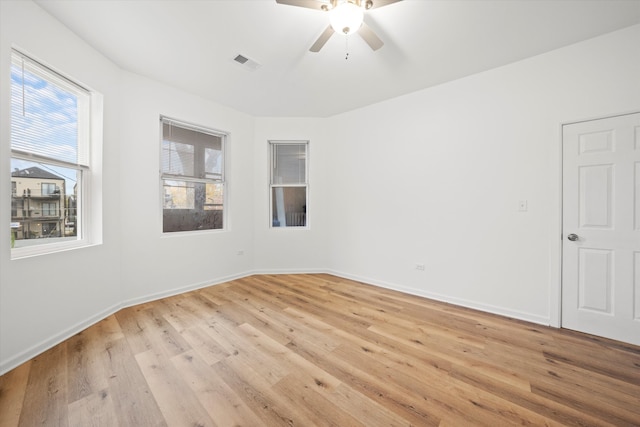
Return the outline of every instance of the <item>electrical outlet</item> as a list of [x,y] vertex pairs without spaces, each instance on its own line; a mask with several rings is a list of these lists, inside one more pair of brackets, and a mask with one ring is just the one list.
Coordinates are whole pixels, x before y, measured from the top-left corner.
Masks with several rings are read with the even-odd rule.
[[416,270],[423,271],[425,271],[425,264],[421,263],[417,263],[415,266]]
[[244,250],[242,249],[240,250],[238,250],[237,253],[238,256],[244,255]]
[[528,201],[526,200],[519,200],[518,203],[518,211],[522,212],[526,212],[528,209]]

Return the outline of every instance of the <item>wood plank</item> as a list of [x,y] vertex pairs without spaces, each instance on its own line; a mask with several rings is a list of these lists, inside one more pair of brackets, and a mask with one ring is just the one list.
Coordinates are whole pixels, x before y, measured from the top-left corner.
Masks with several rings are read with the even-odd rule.
[[523,374],[507,370],[503,366],[491,364],[486,362],[485,354],[474,346],[469,346],[463,342],[459,343],[454,340],[443,341],[440,337],[429,336],[428,332],[423,330],[408,330],[392,327],[388,324],[383,326],[368,328],[373,332],[391,339],[396,339],[422,354],[429,354],[452,364],[456,364],[490,373],[492,377],[521,388],[526,391],[531,391],[530,382]]
[[6,374],[0,377],[0,426],[14,426],[18,425],[19,419],[23,408],[23,404],[27,387],[32,360],[22,364]]
[[338,407],[322,396],[319,391],[325,386],[312,381],[307,381],[295,375],[289,375],[275,385],[273,391],[279,395],[284,397],[288,406],[295,409],[297,418],[303,420],[302,425],[309,425],[329,427],[340,426],[367,427],[352,416],[346,411]]
[[79,400],[103,390],[108,387],[108,382],[104,371],[104,367],[100,362],[99,353],[104,351],[104,345],[102,340],[109,340],[108,336],[97,324],[72,337],[67,341],[68,353],[67,367],[68,373],[68,397],[69,403]]
[[551,388],[562,387],[569,381],[571,394],[575,386],[578,391],[582,390],[590,395],[591,399],[605,402],[622,409],[629,409],[635,412],[640,418],[640,395],[636,393],[638,388],[617,379],[594,373],[573,365],[553,360],[541,360],[534,358],[531,351],[519,351],[502,343],[488,343],[487,350],[487,358],[511,370],[528,372],[530,376],[532,385],[546,384]]
[[91,394],[73,402],[69,406],[69,426],[96,427],[108,426],[115,427],[119,427],[118,419],[113,401],[108,389]]
[[206,330],[206,326],[197,325],[181,331],[181,334],[191,347],[206,364],[211,365],[227,358],[230,354],[209,335]]
[[59,345],[50,349],[33,359],[30,368],[29,378],[26,390],[25,397],[18,426],[60,426],[67,425],[68,415],[67,390],[67,350],[66,345]]
[[279,355],[273,352],[263,351],[264,349],[256,345],[256,341],[251,339],[245,334],[241,333],[238,327],[224,328],[226,337],[231,338],[229,342],[232,346],[233,350],[227,360],[236,359],[249,366],[267,382],[272,385],[275,384],[290,373],[289,369],[279,361]]
[[193,351],[171,358],[172,362],[184,380],[189,386],[198,400],[214,422],[220,426],[235,426],[246,425],[258,427],[266,426],[243,401],[232,388],[228,386],[220,376]]
[[127,340],[123,338],[104,342],[104,351],[98,354],[103,365],[118,423],[121,427],[150,426],[165,427],[166,423],[143,375],[135,359]]
[[212,366],[215,371],[231,389],[235,390],[238,395],[252,411],[265,424],[269,426],[286,426],[309,425],[300,420],[293,408],[288,407],[282,396],[272,392],[272,386],[259,374],[248,365],[244,364],[242,360],[234,358],[229,358]]
[[333,389],[339,385],[340,381],[312,363],[308,361],[275,340],[248,324],[243,324],[239,328],[251,342],[255,351],[262,351],[273,356],[273,359],[287,371],[301,377],[305,377],[308,381],[322,386],[323,389]]
[[570,426],[611,426],[611,424],[575,409],[566,405],[560,400],[553,400],[545,398],[532,393],[524,392],[518,388],[511,387],[509,384],[494,379],[463,366],[454,366],[451,373],[451,377],[481,390],[488,392],[507,401],[512,402],[535,413],[543,416],[563,425]]
[[388,410],[397,414],[402,418],[416,425],[425,426],[438,426],[441,420],[429,412],[416,407],[411,403],[412,395],[406,396],[406,390],[399,390],[392,386],[385,380],[369,373],[368,367],[364,366],[360,370],[357,364],[343,358],[333,352],[329,353],[319,352],[315,346],[306,346],[301,342],[292,342],[286,346],[300,355],[342,381],[350,387]]
[[146,381],[166,421],[169,426],[212,426],[216,425],[195,395],[194,391],[190,389],[177,369],[172,365],[163,351],[150,350],[145,352],[137,354],[135,358],[138,363]]

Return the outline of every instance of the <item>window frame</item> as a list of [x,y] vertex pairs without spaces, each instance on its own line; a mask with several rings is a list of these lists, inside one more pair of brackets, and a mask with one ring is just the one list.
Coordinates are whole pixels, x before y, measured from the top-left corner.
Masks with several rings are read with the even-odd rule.
[[[159,227],[160,233],[162,237],[167,237],[178,236],[187,234],[216,233],[227,231],[229,228],[228,221],[228,201],[226,173],[227,173],[227,156],[229,132],[196,124],[160,114],[159,123]],[[218,210],[222,212],[222,227],[202,229],[169,231],[164,231],[165,189],[165,181],[182,182],[186,184],[192,183],[196,183],[204,184],[205,189],[208,184],[222,185],[222,209],[209,209],[212,210]],[[202,173],[204,177],[198,177],[187,175],[174,174],[163,171],[163,160],[164,124],[171,124],[184,129],[209,135],[219,137],[221,141],[221,157],[222,164],[220,170],[219,178],[206,177],[207,174],[203,167],[204,163],[204,159],[202,159],[202,165],[194,163],[194,169],[193,176],[197,173]],[[203,207],[208,205],[205,200]]]
[[[268,158],[269,164],[268,169],[269,178],[268,182],[269,192],[269,202],[268,209],[269,229],[288,230],[310,230],[310,207],[310,184],[309,180],[310,174],[310,140],[268,140]],[[305,226],[274,226],[273,209],[273,192],[274,188],[306,188],[305,201]],[[305,166],[304,183],[274,184],[274,177],[273,175],[276,152],[275,147],[284,145],[304,145],[305,149]]]
[[[9,155],[10,159],[70,169],[76,172],[77,194],[70,192],[65,196],[73,196],[77,206],[75,210],[76,234],[75,239],[71,240],[39,243],[20,247],[10,247],[10,260],[54,253],[79,248],[102,244],[102,216],[98,209],[101,198],[101,190],[93,176],[101,171],[101,164],[103,113],[103,96],[77,80],[17,48],[12,48],[10,52],[10,63],[12,67],[17,63],[21,64],[24,70],[53,85],[76,96],[77,104],[77,114],[76,121],[78,132],[76,163],[19,148],[14,148],[12,139],[10,139]],[[10,101],[9,116],[10,127],[15,126],[12,119],[13,105]],[[10,168],[9,178],[13,183],[12,168]],[[9,94],[13,93],[10,87]]]

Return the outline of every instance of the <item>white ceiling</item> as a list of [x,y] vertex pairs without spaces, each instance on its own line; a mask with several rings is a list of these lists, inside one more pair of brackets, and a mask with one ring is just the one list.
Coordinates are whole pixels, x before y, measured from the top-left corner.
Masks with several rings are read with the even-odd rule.
[[[255,116],[293,116],[326,117],[510,63],[632,25],[640,23],[640,0],[406,0],[366,12],[365,21],[386,44],[379,50],[373,52],[358,35],[334,35],[318,54],[307,51],[329,23],[325,12],[278,4],[273,0],[36,0],[39,5],[122,68],[154,79]],[[251,71],[232,61],[239,53],[261,64],[259,69]],[[349,59],[345,60],[348,44]]]

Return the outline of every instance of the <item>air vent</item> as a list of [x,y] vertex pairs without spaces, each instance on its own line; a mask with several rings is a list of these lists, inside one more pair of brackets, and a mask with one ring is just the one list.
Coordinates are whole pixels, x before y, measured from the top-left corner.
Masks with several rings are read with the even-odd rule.
[[245,64],[248,60],[249,59],[241,55],[238,55],[233,59],[237,62],[241,64]]
[[253,60],[243,55],[239,54],[233,59],[237,64],[238,64],[251,71],[254,71],[262,66],[260,64]]

